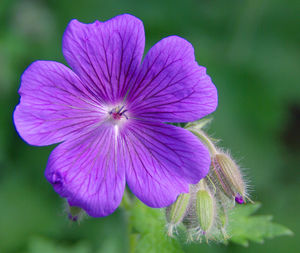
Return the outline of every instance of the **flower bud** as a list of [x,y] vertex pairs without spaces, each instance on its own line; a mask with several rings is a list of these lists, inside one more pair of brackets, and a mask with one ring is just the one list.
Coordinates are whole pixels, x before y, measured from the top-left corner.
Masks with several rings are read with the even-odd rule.
[[74,222],[79,221],[82,217],[84,213],[84,211],[80,208],[76,206],[72,206],[68,205],[68,216],[69,220],[74,221]]
[[173,233],[173,228],[180,223],[181,223],[187,212],[189,204],[190,198],[190,194],[188,193],[184,194],[180,194],[175,202],[171,205],[166,208],[166,218],[168,223],[168,234],[171,236]]
[[223,236],[223,238],[225,241],[229,239],[229,237],[226,231],[226,229],[228,222],[228,217],[225,210],[224,206],[220,205],[219,204],[218,213],[218,227]]
[[213,168],[213,172],[212,172],[217,179],[222,191],[230,198],[234,198],[236,202],[240,204],[244,203],[244,198],[246,194],[246,187],[239,169],[235,162],[227,155],[223,153],[219,153],[214,156],[212,160]]
[[201,230],[205,233],[211,229],[213,225],[215,217],[215,201],[208,187],[203,179],[202,179],[199,184],[200,184],[200,188],[198,192],[196,194],[196,212],[198,220]]

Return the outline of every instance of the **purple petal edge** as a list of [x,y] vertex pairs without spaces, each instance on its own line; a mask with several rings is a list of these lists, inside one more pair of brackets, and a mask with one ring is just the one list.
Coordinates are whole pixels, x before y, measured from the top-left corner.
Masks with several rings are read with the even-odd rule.
[[201,178],[205,177],[208,172],[210,163],[210,156],[206,147],[191,133],[187,130],[170,125],[154,122],[134,121],[126,130],[124,144],[129,158],[129,165],[126,171],[126,180],[131,190],[142,202],[151,207],[166,207],[175,201],[177,196],[181,193],[185,193],[189,191],[189,184],[194,184],[199,182]]

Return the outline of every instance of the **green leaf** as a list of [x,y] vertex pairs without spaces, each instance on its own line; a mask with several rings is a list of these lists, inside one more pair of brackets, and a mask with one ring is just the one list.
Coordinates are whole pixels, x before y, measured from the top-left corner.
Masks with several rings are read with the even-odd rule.
[[183,253],[179,242],[174,239],[167,236],[165,226],[165,215],[163,209],[156,209],[148,207],[143,204],[138,200],[135,200],[132,208],[129,213],[130,217],[129,216],[130,232],[130,253],[158,253],[156,252],[165,253]]
[[251,215],[259,209],[261,205],[259,202],[254,204],[249,204],[245,205],[237,206],[229,213],[229,217],[228,232],[231,236],[230,241],[244,246],[248,246],[250,240],[251,241],[259,243],[263,243],[265,238],[273,238],[277,236],[288,235],[293,235],[292,231],[285,227],[281,225],[272,222],[272,216],[268,215]]

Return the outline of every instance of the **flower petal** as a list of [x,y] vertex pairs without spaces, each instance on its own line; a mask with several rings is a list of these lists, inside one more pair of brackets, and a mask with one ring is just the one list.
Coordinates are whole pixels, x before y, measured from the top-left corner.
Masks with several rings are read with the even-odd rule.
[[128,100],[130,105],[130,110],[135,112],[136,117],[167,122],[183,122],[194,121],[213,112],[216,108],[217,104],[217,92],[215,87],[210,78],[206,73],[206,69],[198,65],[195,60],[193,47],[188,41],[176,36],[171,36],[162,40],[152,47],[146,56],[133,88],[128,96]]
[[99,128],[88,136],[64,142],[54,149],[49,158],[45,174],[46,178],[54,187],[55,191],[63,197],[66,198],[71,206],[77,206],[83,208],[90,216],[97,217],[105,216],[111,214],[119,205],[123,195],[125,184],[124,154],[122,149],[119,145],[118,134],[110,123],[103,123]]
[[48,145],[66,140],[70,136],[74,136],[78,131],[87,130],[91,128],[100,121],[98,120],[103,118],[104,112],[100,102],[93,98],[91,94],[82,83],[75,73],[62,64],[56,62],[46,61],[36,61],[29,66],[23,74],[21,80],[21,86],[19,90],[21,97],[20,103],[16,108],[14,112],[14,122],[17,130],[24,140],[30,144],[39,146]]
[[169,205],[174,202],[178,194],[189,191],[189,184],[194,184],[199,182],[199,180],[205,176],[209,170],[210,160],[209,152],[199,140],[192,134],[184,129],[169,125],[157,122],[147,122],[135,120],[131,122],[125,130],[124,146],[127,151],[129,162],[129,167],[126,171],[126,179],[129,186],[132,191],[142,202],[151,207],[164,207]]
[[131,80],[135,73],[137,68],[140,64],[144,49],[145,40],[143,23],[132,15],[125,14],[116,17],[105,22],[101,22],[97,21],[91,24],[85,24],[81,23],[76,20],[72,20],[69,24],[65,32],[63,40],[63,52],[67,61],[72,68],[80,77],[87,84],[98,94],[109,103],[117,103],[124,98]]

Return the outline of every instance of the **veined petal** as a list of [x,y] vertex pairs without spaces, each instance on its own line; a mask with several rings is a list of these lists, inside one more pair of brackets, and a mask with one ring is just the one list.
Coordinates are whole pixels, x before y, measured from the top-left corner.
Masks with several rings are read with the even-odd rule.
[[141,70],[128,96],[131,111],[133,111],[137,117],[149,120],[155,120],[167,122],[183,122],[194,121],[209,114],[215,110],[217,105],[217,92],[215,87],[210,78],[206,73],[206,69],[198,65],[195,60],[193,47],[188,41],[176,36],[171,36],[160,41],[150,49],[143,62]]
[[75,73],[62,64],[50,61],[36,61],[30,65],[22,75],[19,93],[21,96],[20,102],[14,112],[14,122],[17,130],[21,137],[30,144],[39,146],[48,145],[66,140],[70,136],[76,135],[78,131],[88,130],[100,121],[104,116],[103,108],[100,102],[94,99]]
[[83,208],[90,216],[97,217],[107,216],[113,212],[119,205],[123,195],[125,184],[125,162],[124,155],[117,129],[113,127],[110,123],[103,123],[98,129],[89,135],[83,138],[79,138],[64,142],[54,149],[49,158],[45,174],[46,178],[54,187],[55,191],[63,197],[66,198],[71,206],[77,206]]
[[63,40],[63,52],[67,61],[72,68],[91,89],[108,103],[117,103],[124,98],[131,80],[135,74],[137,68],[140,64],[144,49],[145,40],[143,23],[132,15],[125,14],[116,17],[105,22],[101,22],[97,21],[91,24],[85,24],[81,23],[76,20],[72,20],[69,24],[65,32]]
[[189,184],[194,184],[199,182],[199,180],[205,176],[209,170],[210,160],[209,152],[197,138],[187,130],[158,122],[148,122],[135,120],[129,123],[124,131],[125,131],[124,147],[127,151],[127,159],[129,159],[129,166],[126,170],[126,179],[129,186],[132,191],[142,202],[151,207],[164,207],[169,205],[174,202],[177,196],[181,193],[189,191]]

